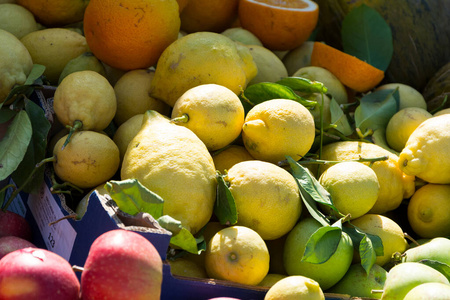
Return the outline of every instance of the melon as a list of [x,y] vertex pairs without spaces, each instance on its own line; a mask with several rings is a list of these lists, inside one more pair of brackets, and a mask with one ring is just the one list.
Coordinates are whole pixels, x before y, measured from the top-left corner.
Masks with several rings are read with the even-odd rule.
[[319,12],[318,31],[316,40],[320,40],[342,51],[341,26],[342,21],[348,12],[363,3],[375,9],[384,18],[391,28],[393,40],[394,53],[390,64],[386,72],[384,82],[395,82],[409,85],[422,92],[426,84],[441,67],[450,60],[450,28],[448,21],[450,14],[449,0],[388,0],[315,0],[319,5]]

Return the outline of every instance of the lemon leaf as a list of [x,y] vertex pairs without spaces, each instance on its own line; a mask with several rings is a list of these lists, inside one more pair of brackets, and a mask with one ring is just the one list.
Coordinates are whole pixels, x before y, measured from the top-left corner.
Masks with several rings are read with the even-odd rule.
[[217,196],[214,208],[214,213],[217,217],[222,225],[233,225],[237,223],[238,217],[237,211],[233,195],[231,193],[222,175],[217,175],[217,182],[218,180],[217,189]]
[[198,254],[197,241],[189,230],[182,226],[181,222],[165,214],[156,220],[161,227],[171,232],[172,234],[170,241],[172,245],[180,248],[194,254]]
[[435,260],[427,259],[423,259],[418,262],[421,263],[422,263],[435,269],[441,273],[445,276],[446,276],[449,281],[450,281],[450,266],[447,264],[443,262]]
[[335,252],[338,246],[341,239],[342,230],[338,227],[334,226],[325,226],[316,230],[310,237],[305,247],[305,251],[301,260],[301,261],[308,262],[316,264],[320,264],[326,262]]
[[327,93],[328,89],[325,87],[323,83],[317,81],[313,81],[306,78],[300,77],[287,77],[275,82],[279,84],[289,87],[295,91],[299,91],[305,93]]
[[365,270],[368,275],[370,271],[376,260],[376,254],[371,239],[366,235],[364,235],[359,244],[359,252],[361,259],[361,264],[362,266]]
[[330,102],[331,122],[333,124],[337,126],[334,129],[342,133],[343,135],[348,136],[352,134],[354,130],[352,128],[347,117],[344,113],[339,104],[333,97]]

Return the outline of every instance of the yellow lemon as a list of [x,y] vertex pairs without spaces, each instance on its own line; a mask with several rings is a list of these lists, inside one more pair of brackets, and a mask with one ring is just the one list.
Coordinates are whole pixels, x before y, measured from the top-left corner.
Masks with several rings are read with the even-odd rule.
[[251,155],[257,159],[276,163],[285,159],[287,154],[296,160],[301,159],[311,148],[314,141],[315,133],[315,126],[313,117],[309,110],[299,103],[293,100],[281,99],[274,99],[263,102],[252,107],[245,117],[245,121],[243,127],[242,138],[245,146]]
[[171,114],[172,120],[178,125],[187,127],[195,133],[205,144],[208,150],[212,151],[220,149],[230,144],[240,135],[244,121],[244,108],[238,96],[232,91],[226,87],[215,84],[203,84],[192,88],[185,92],[175,103]]
[[76,131],[72,136],[69,142],[63,150],[62,147],[67,138],[67,135],[63,137],[56,143],[53,153],[55,158],[54,165],[54,169],[57,176],[63,180],[71,183],[81,188],[92,188],[108,180],[115,174],[119,167],[120,158],[119,157],[119,150],[115,143],[107,135],[92,131]]
[[[403,230],[396,222],[389,218],[382,215],[374,214],[366,214],[350,222],[365,233],[379,236],[383,245],[383,256],[377,256],[375,263],[382,266],[390,262],[392,255],[397,252],[402,253],[407,249],[408,245],[407,241],[405,240]],[[358,262],[359,260],[359,254],[355,252],[355,257]]]
[[439,116],[433,117],[426,120],[419,125],[410,136],[404,148],[400,154],[398,163],[401,170],[406,174],[416,176],[421,179],[430,183],[450,184],[450,159],[448,152],[450,145],[450,114],[444,114]]
[[31,32],[21,38],[21,41],[28,50],[35,64],[40,64],[46,67],[44,74],[51,83],[57,85],[61,73],[68,62],[89,50],[85,37],[75,31],[63,28],[49,28]]
[[178,98],[185,92],[191,88],[203,84],[214,83],[227,87],[237,95],[246,87],[248,83],[257,74],[257,68],[248,49],[243,45],[239,45],[229,38],[219,33],[207,32],[195,32],[187,35],[177,40],[167,47],[161,55],[158,61],[156,68],[155,75],[152,81],[150,95],[165,102],[171,106],[173,106]]
[[303,276],[297,275],[289,276],[278,281],[269,289],[264,298],[264,300],[292,300],[296,299],[313,300],[324,300],[325,298],[324,294],[318,282],[310,278]]
[[438,116],[444,114],[450,114],[450,108],[445,108],[447,109],[443,109],[433,114],[435,115],[432,116]]
[[13,3],[5,3],[0,5],[0,28],[13,34],[19,39],[31,32],[38,30],[38,26],[32,13],[24,7]]
[[[341,214],[345,215],[350,214],[350,219],[355,219],[367,213],[373,206],[377,200],[380,187],[376,173],[370,167],[358,162],[342,162],[328,168],[319,178],[319,183],[329,192],[334,205],[338,209]],[[336,213],[324,205],[323,209],[330,214]]]
[[[371,167],[376,174],[380,185],[377,201],[369,212],[372,213],[384,213],[395,209],[400,206],[402,200],[411,197],[415,189],[414,176],[410,176],[403,173],[400,168],[398,162],[398,156],[375,144],[355,141],[341,141],[328,144],[323,147],[321,158],[325,160],[338,161],[352,160],[356,159],[381,157],[388,156],[387,160],[378,161],[373,163]],[[319,177],[329,166],[325,165],[320,167]],[[363,164],[369,164],[367,161]]]
[[408,220],[414,232],[423,238],[431,238],[449,236],[450,234],[450,184],[427,184],[417,190],[411,198],[409,202],[407,210]]
[[396,151],[401,152],[405,145],[409,137],[414,130],[424,121],[432,116],[426,109],[415,107],[407,107],[400,110],[392,116],[387,125],[386,130],[386,139],[390,147]]
[[400,83],[390,83],[379,86],[374,91],[391,89],[394,90],[398,88],[400,106],[399,104],[399,110],[409,107],[414,107],[421,108],[425,110],[427,109],[427,104],[422,94],[418,91],[412,87],[408,85]]
[[3,102],[14,86],[23,84],[31,71],[33,64],[32,59],[26,47],[12,34],[4,30],[0,29],[0,102]]
[[117,111],[114,118],[116,124],[120,125],[135,115],[139,114],[143,114],[148,110],[154,110],[164,115],[169,115],[170,111],[170,107],[164,102],[154,98],[149,95],[150,85],[155,73],[154,69],[151,68],[147,69],[137,69],[128,71],[120,77],[114,85],[114,89],[117,101]]
[[229,185],[230,191],[234,198],[238,215],[238,225],[246,226],[254,230],[265,240],[277,239],[287,233],[293,228],[300,216],[302,208],[300,195],[297,183],[293,176],[286,170],[272,163],[256,160],[239,162],[231,167],[224,179]]
[[119,149],[121,161],[122,161],[128,146],[131,141],[141,129],[144,117],[144,114],[137,114],[129,119],[119,126],[114,134],[113,139]]
[[73,126],[77,120],[82,123],[82,129],[98,131],[104,130],[111,122],[116,112],[117,106],[114,90],[105,77],[94,71],[87,70],[72,73],[65,77],[55,91],[53,105],[56,116],[61,123],[66,126]]
[[238,163],[243,161],[254,160],[254,159],[249,153],[244,146],[236,145],[231,145],[223,149],[219,150],[212,154],[213,160],[216,168],[221,174],[225,174],[227,170],[228,170],[234,165]]
[[250,81],[248,85],[263,82],[275,82],[289,76],[288,75],[286,68],[281,59],[277,56],[270,50],[262,46],[254,45],[248,45],[248,47],[258,70],[257,75]]
[[183,257],[178,258],[174,259],[169,259],[168,262],[170,266],[170,270],[172,275],[184,276],[188,277],[201,278],[207,278],[206,270],[202,267],[197,264],[193,261],[187,259]]
[[269,287],[269,288],[275,284],[277,282],[286,277],[288,276],[283,274],[268,273],[264,278],[258,285],[258,286]]
[[212,237],[208,244],[205,256],[205,265],[207,273],[211,278],[221,279],[248,285],[256,285],[260,283],[268,273],[269,267],[269,254],[265,242],[257,232],[247,227],[241,226],[232,226],[221,230]]

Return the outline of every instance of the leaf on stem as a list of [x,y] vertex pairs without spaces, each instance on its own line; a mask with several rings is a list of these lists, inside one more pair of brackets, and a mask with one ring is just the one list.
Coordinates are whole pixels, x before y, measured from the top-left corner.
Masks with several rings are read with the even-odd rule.
[[338,227],[334,226],[323,226],[315,231],[310,237],[306,245],[304,254],[301,261],[308,262],[316,264],[320,264],[326,262],[335,252],[338,246],[341,239],[342,229]]
[[171,232],[172,232],[172,236],[170,240],[170,244],[174,246],[179,247],[191,253],[198,254],[197,241],[194,237],[189,230],[182,226],[181,222],[167,215],[164,215],[157,219],[157,221],[161,227]]
[[217,217],[222,225],[233,225],[237,223],[238,217],[237,211],[235,203],[234,198],[222,175],[218,174],[216,177],[218,182],[217,189],[217,196],[214,208],[214,213]]
[[331,121],[331,125],[332,124],[336,125],[335,130],[339,131],[341,133],[345,136],[348,136],[352,134],[354,130],[353,129],[350,124],[347,117],[339,105],[339,104],[333,97],[330,102]]
[[275,83],[277,83],[286,86],[294,90],[294,91],[298,91],[304,93],[309,93],[307,94],[314,93],[327,93],[328,89],[321,82],[309,80],[309,79],[301,77],[285,77]]

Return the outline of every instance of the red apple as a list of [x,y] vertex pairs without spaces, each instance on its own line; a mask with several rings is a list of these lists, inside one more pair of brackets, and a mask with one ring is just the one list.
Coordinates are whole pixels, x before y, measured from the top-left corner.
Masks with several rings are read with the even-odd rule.
[[81,277],[81,287],[82,299],[86,300],[95,299],[106,299],[110,300],[119,299],[131,299],[136,300],[143,299],[147,300],[160,299],[162,280],[162,260],[153,244],[142,236],[135,232],[122,229],[116,229],[107,232],[99,236],[92,244],[87,257]]
[[7,236],[14,236],[22,238],[31,242],[32,234],[31,228],[25,218],[18,214],[10,211],[6,211],[0,210],[0,237]]
[[0,259],[4,257],[7,254],[16,250],[17,250],[30,247],[35,248],[37,247],[29,241],[15,236],[3,236],[5,237],[0,237]]
[[78,300],[80,297],[80,284],[70,264],[65,259],[58,255],[45,249],[29,248],[25,248],[9,253],[0,260],[0,299],[5,300],[39,300],[43,299],[62,300]]

